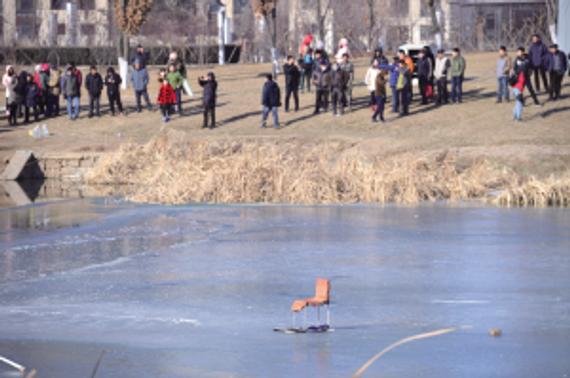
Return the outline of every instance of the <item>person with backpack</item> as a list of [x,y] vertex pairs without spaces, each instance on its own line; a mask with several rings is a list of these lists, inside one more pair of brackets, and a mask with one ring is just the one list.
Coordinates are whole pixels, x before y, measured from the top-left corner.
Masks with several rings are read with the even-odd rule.
[[521,71],[524,75],[524,79],[525,86],[528,90],[530,95],[534,102],[536,107],[541,107],[542,105],[540,103],[532,85],[530,70],[530,62],[528,54],[526,54],[524,46],[517,49],[517,56],[515,60],[515,64],[513,66],[514,74],[518,75]]
[[202,77],[197,80],[199,84],[203,89],[203,105],[204,111],[203,113],[204,119],[202,128],[208,128],[208,117],[211,121],[209,128],[212,129],[216,127],[216,116],[215,112],[217,96],[217,90],[218,84],[216,80],[213,72],[209,72],[206,77]]
[[123,107],[120,94],[120,87],[122,83],[122,79],[120,75],[116,73],[113,67],[108,67],[106,77],[105,75],[104,83],[107,89],[107,95],[112,116],[115,116],[115,105],[116,105],[120,115],[124,115],[123,111]]
[[311,93],[311,82],[314,65],[315,63],[313,59],[313,50],[309,48],[306,51],[303,57],[303,73],[300,86],[301,93],[304,93],[304,89],[307,88],[307,93]]
[[285,63],[283,67],[283,71],[285,76],[285,85],[286,89],[285,102],[285,112],[289,111],[290,98],[293,94],[295,105],[295,112],[299,111],[299,88],[301,73],[295,62],[294,56],[288,56],[286,64]]
[[131,81],[133,88],[135,92],[136,102],[136,110],[139,114],[142,110],[141,98],[144,98],[147,106],[148,111],[152,111],[152,105],[148,93],[148,89],[149,77],[146,68],[142,68],[141,64],[135,61],[134,68],[131,72]]
[[445,51],[441,49],[437,51],[437,56],[435,65],[434,76],[436,83],[437,88],[437,92],[436,105],[448,104],[449,99],[448,84],[448,72],[451,65],[450,61],[445,55]]
[[164,123],[168,123],[170,120],[170,114],[174,105],[177,100],[176,95],[174,90],[168,81],[169,80],[159,79],[160,86],[157,101],[160,107],[162,118]]
[[548,49],[546,45],[542,40],[539,34],[534,34],[532,37],[532,41],[530,45],[528,50],[529,60],[529,78],[531,78],[534,72],[535,86],[536,92],[540,92],[540,77],[542,78],[544,86],[545,91],[548,93],[549,89],[546,72],[545,65],[546,60],[549,53]]
[[421,103],[423,105],[428,105],[428,92],[433,71],[433,67],[431,61],[426,54],[426,50],[422,49],[419,54],[419,58],[417,64],[417,73],[419,84],[419,88],[422,100]]
[[280,89],[278,85],[273,79],[272,74],[267,74],[265,83],[262,90],[262,119],[261,128],[266,128],[266,122],[270,112],[273,116],[274,125],[275,129],[279,129],[279,124],[278,109],[281,105],[281,96]]
[[[521,122],[522,113],[524,105],[524,99],[523,95],[525,84],[526,76],[523,68],[519,66],[519,69],[515,69],[515,74],[511,77],[510,82],[515,100],[515,104],[513,110],[513,119],[517,122]],[[517,65],[521,65],[526,63],[518,60]]]
[[175,64],[170,64],[168,67],[168,72],[166,75],[166,79],[174,90],[176,97],[176,111],[181,115],[183,114],[182,109],[182,92],[183,88],[184,78],[180,72],[176,67]]
[[452,88],[451,93],[451,98],[453,103],[462,103],[463,87],[462,89],[463,84],[464,76],[466,68],[466,64],[465,60],[461,54],[460,49],[456,47],[453,49],[452,54],[451,65],[450,69],[451,83]]
[[67,110],[68,116],[71,121],[75,120],[79,117],[80,107],[79,108],[80,103],[78,79],[77,75],[74,70],[73,66],[69,65],[67,68],[61,82],[61,91],[67,103]]
[[89,95],[89,111],[88,118],[92,118],[95,114],[97,117],[101,117],[100,108],[100,99],[104,84],[103,80],[101,76],[97,71],[97,66],[91,66],[88,74],[85,79],[85,86]]
[[346,102],[344,97],[348,83],[350,78],[348,72],[344,71],[340,66],[341,65],[335,63],[332,67],[332,74],[331,83],[332,95],[333,115],[339,117],[344,114],[344,110]]
[[314,85],[316,89],[316,95],[314,115],[320,114],[321,110],[328,112],[330,91],[331,89],[331,69],[327,62],[328,61],[323,60],[318,67],[313,73],[312,80]]
[[512,70],[512,60],[508,55],[507,50],[505,46],[501,46],[499,49],[499,57],[497,61],[496,70],[496,75],[498,84],[497,95],[497,103],[501,103],[503,99],[507,102],[511,101],[510,100],[508,85],[508,80],[510,73]]
[[55,64],[50,68],[50,72],[48,84],[48,91],[47,112],[50,116],[54,117],[58,117],[60,112],[60,105],[61,83],[61,71]]
[[566,55],[563,51],[560,51],[557,44],[552,44],[549,48],[549,53],[546,64],[546,68],[550,75],[550,79],[549,98],[550,101],[555,101],[560,98],[562,83],[565,74],[568,67]]

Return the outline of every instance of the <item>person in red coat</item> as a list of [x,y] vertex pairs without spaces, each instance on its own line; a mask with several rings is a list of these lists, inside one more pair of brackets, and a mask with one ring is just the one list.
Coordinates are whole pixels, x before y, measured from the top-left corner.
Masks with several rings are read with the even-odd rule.
[[170,117],[169,117],[172,107],[176,102],[176,96],[174,90],[167,80],[161,78],[159,79],[160,87],[157,102],[159,103],[164,123],[170,122]]

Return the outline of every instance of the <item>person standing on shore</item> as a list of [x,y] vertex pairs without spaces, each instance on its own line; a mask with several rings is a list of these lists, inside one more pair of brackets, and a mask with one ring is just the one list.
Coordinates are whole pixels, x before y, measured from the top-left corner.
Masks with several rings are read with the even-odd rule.
[[97,71],[97,66],[91,66],[89,74],[85,77],[85,84],[89,97],[89,111],[88,118],[92,118],[95,114],[97,117],[101,117],[100,108],[100,99],[104,84],[101,75]]
[[278,85],[273,79],[272,74],[267,74],[265,83],[262,90],[262,119],[261,128],[266,128],[266,122],[270,112],[271,112],[273,116],[274,126],[277,130],[279,128],[279,124],[278,109],[281,105],[281,94],[280,89]]
[[174,90],[167,80],[159,79],[160,86],[157,101],[160,107],[163,122],[167,124],[170,120],[170,114],[173,106],[177,100],[176,95]]
[[548,49],[541,39],[540,35],[534,34],[528,51],[530,64],[529,68],[530,72],[529,78],[533,76],[533,72],[534,74],[535,86],[536,92],[540,92],[540,77],[542,77],[543,82],[545,91],[548,92],[549,88],[546,74],[545,65],[548,53]]
[[422,99],[421,104],[426,106],[428,103],[428,88],[430,84],[430,79],[432,76],[433,71],[433,67],[431,61],[428,57],[425,49],[421,49],[419,55],[419,59],[417,63],[418,70],[417,73],[418,77],[420,94]]
[[[12,65],[7,65],[5,69],[5,74],[4,74],[2,79],[2,83],[5,89],[6,109],[6,115],[8,115],[10,101],[9,103],[10,92],[11,90],[10,88],[14,82],[13,78],[17,76],[14,69]],[[16,79],[14,86],[14,88],[17,83]]]
[[[522,117],[522,113],[524,105],[524,99],[523,95],[525,84],[526,77],[525,76],[524,70],[521,66],[519,69],[514,69],[515,73],[511,80],[513,95],[515,99],[515,103],[513,111],[513,118],[516,122],[520,122]],[[519,61],[520,66],[521,65],[526,63]]]
[[380,63],[378,60],[374,60],[368,70],[365,77],[364,82],[370,94],[369,106],[373,106],[375,102],[375,89],[376,77],[380,72]]
[[182,109],[181,104],[182,98],[182,94],[184,78],[173,63],[168,66],[168,72],[166,75],[166,79],[171,86],[174,90],[176,97],[176,107],[175,111],[182,115]]
[[292,94],[294,99],[295,105],[295,112],[299,111],[299,88],[301,76],[301,73],[297,65],[293,56],[289,55],[286,62],[283,67],[283,71],[285,76],[285,86],[286,90],[285,101],[285,112],[289,112],[290,98]]
[[48,85],[48,92],[47,111],[50,116],[54,117],[58,117],[60,112],[60,105],[61,83],[61,71],[55,64],[51,66]]
[[209,128],[212,129],[216,127],[216,116],[215,112],[217,95],[217,90],[218,84],[216,80],[213,72],[209,72],[206,77],[202,77],[198,79],[198,83],[203,89],[203,105],[204,109],[203,113],[204,119],[202,128],[208,127],[208,119],[210,115],[211,122]]
[[505,46],[501,46],[499,50],[499,57],[497,61],[496,70],[497,83],[498,87],[497,92],[497,103],[501,103],[503,99],[507,102],[511,101],[510,100],[508,85],[508,79],[509,75],[512,70],[512,60],[508,55],[507,50]]
[[450,72],[452,89],[451,92],[451,98],[453,103],[462,103],[463,88],[462,88],[466,66],[465,59],[461,56],[460,49],[456,47],[453,50],[452,55]]
[[386,71],[380,71],[376,78],[375,83],[376,88],[375,89],[375,100],[376,102],[375,107],[375,111],[372,117],[372,122],[374,123],[378,122],[378,117],[381,122],[385,122],[384,116],[384,112],[386,99]]
[[396,87],[398,93],[400,106],[400,116],[406,116],[409,114],[410,94],[410,90],[412,78],[412,74],[407,63],[403,60],[399,60],[399,73],[397,82]]
[[140,45],[137,45],[136,51],[130,63],[134,66],[135,62],[139,62],[141,68],[145,68],[145,70],[149,60],[149,55],[145,50],[143,46],[139,44]]
[[39,120],[40,108],[39,110],[40,93],[40,89],[33,76],[29,75],[27,78],[28,80],[26,89],[25,106],[25,124],[29,123],[30,111],[33,111],[34,116],[34,120],[37,122]]
[[560,98],[562,83],[565,74],[568,66],[567,61],[566,54],[562,51],[560,51],[557,44],[550,45],[550,52],[548,56],[546,67],[550,75],[549,100],[554,101],[558,100]]
[[311,80],[314,66],[313,49],[307,48],[303,57],[303,73],[300,88],[302,94],[306,87],[307,93],[311,93]]
[[3,84],[6,90],[6,109],[9,122],[9,125],[13,126],[17,126],[17,114],[19,98],[16,88],[18,83],[18,79],[12,66],[7,66],[6,74],[3,78]]
[[314,70],[312,78],[313,83],[316,89],[316,96],[314,116],[315,115],[319,114],[321,110],[328,112],[330,92],[331,88],[331,69],[326,61],[322,60],[316,70]]
[[352,111],[353,99],[353,88],[355,75],[354,66],[350,59],[349,54],[344,54],[342,58],[342,62],[340,66],[342,71],[348,75],[348,82],[343,97],[345,102],[344,105],[349,108],[349,111]]
[[528,55],[525,51],[524,47],[519,47],[517,50],[517,58],[516,58],[513,70],[518,75],[519,72],[523,72],[525,79],[525,86],[529,91],[529,93],[537,107],[542,106],[539,101],[532,85],[530,70],[530,61]]
[[340,116],[344,114],[345,103],[346,103],[344,96],[346,89],[348,85],[349,78],[349,74],[347,72],[343,71],[339,64],[335,63],[332,68],[332,76],[331,83],[332,97],[333,115]]
[[172,66],[174,66],[175,70],[179,73],[182,78],[182,84],[180,89],[178,90],[173,86],[175,90],[176,96],[176,105],[178,113],[181,115],[183,114],[182,107],[182,94],[185,80],[187,79],[187,70],[183,59],[179,57],[177,52],[174,51],[170,53],[169,58],[167,65],[169,68],[169,73],[172,72],[170,68]]
[[152,105],[149,98],[147,87],[149,82],[149,78],[148,73],[146,69],[141,67],[141,63],[135,61],[134,68],[131,72],[131,83],[132,83],[136,98],[136,110],[139,114],[141,111],[141,97],[143,97],[146,103],[148,111],[152,111]]
[[61,83],[61,91],[65,100],[66,98],[68,116],[71,121],[76,120],[79,116],[79,107],[80,101],[79,92],[79,88],[77,76],[74,71],[73,67],[71,65],[67,67]]
[[113,67],[108,67],[107,72],[104,83],[107,89],[107,95],[112,116],[115,116],[115,105],[116,105],[120,115],[124,115],[123,111],[123,107],[120,94],[120,86],[122,83],[122,79],[120,75],[116,73]]
[[434,76],[436,81],[437,91],[436,105],[448,104],[449,99],[448,84],[448,72],[451,65],[450,61],[445,55],[445,51],[441,49],[437,51],[437,56],[435,65]]

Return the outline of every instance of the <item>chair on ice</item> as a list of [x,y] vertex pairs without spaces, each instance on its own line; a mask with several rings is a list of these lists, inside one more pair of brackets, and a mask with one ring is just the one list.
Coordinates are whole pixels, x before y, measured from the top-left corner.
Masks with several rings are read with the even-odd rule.
[[[295,300],[291,306],[292,316],[292,327],[296,328],[296,314],[302,311],[304,311],[304,326],[306,322],[307,311],[305,311],[309,306],[317,309],[317,318],[318,324],[308,328],[314,328],[318,330],[325,331],[330,328],[330,310],[329,306],[330,302],[330,292],[331,286],[329,280],[320,278],[317,278],[316,283],[315,297],[310,298]],[[320,309],[322,306],[326,306],[326,315],[325,324],[321,323],[320,313]]]

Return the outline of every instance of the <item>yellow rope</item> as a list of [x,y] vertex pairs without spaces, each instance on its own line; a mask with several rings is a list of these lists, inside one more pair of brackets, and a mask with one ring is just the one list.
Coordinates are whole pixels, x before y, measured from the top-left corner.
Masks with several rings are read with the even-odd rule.
[[454,332],[458,330],[458,328],[447,328],[426,333],[420,334],[405,338],[392,344],[374,356],[370,359],[352,375],[352,378],[360,378],[371,365],[385,354],[395,348],[406,343],[418,340],[434,337]]

